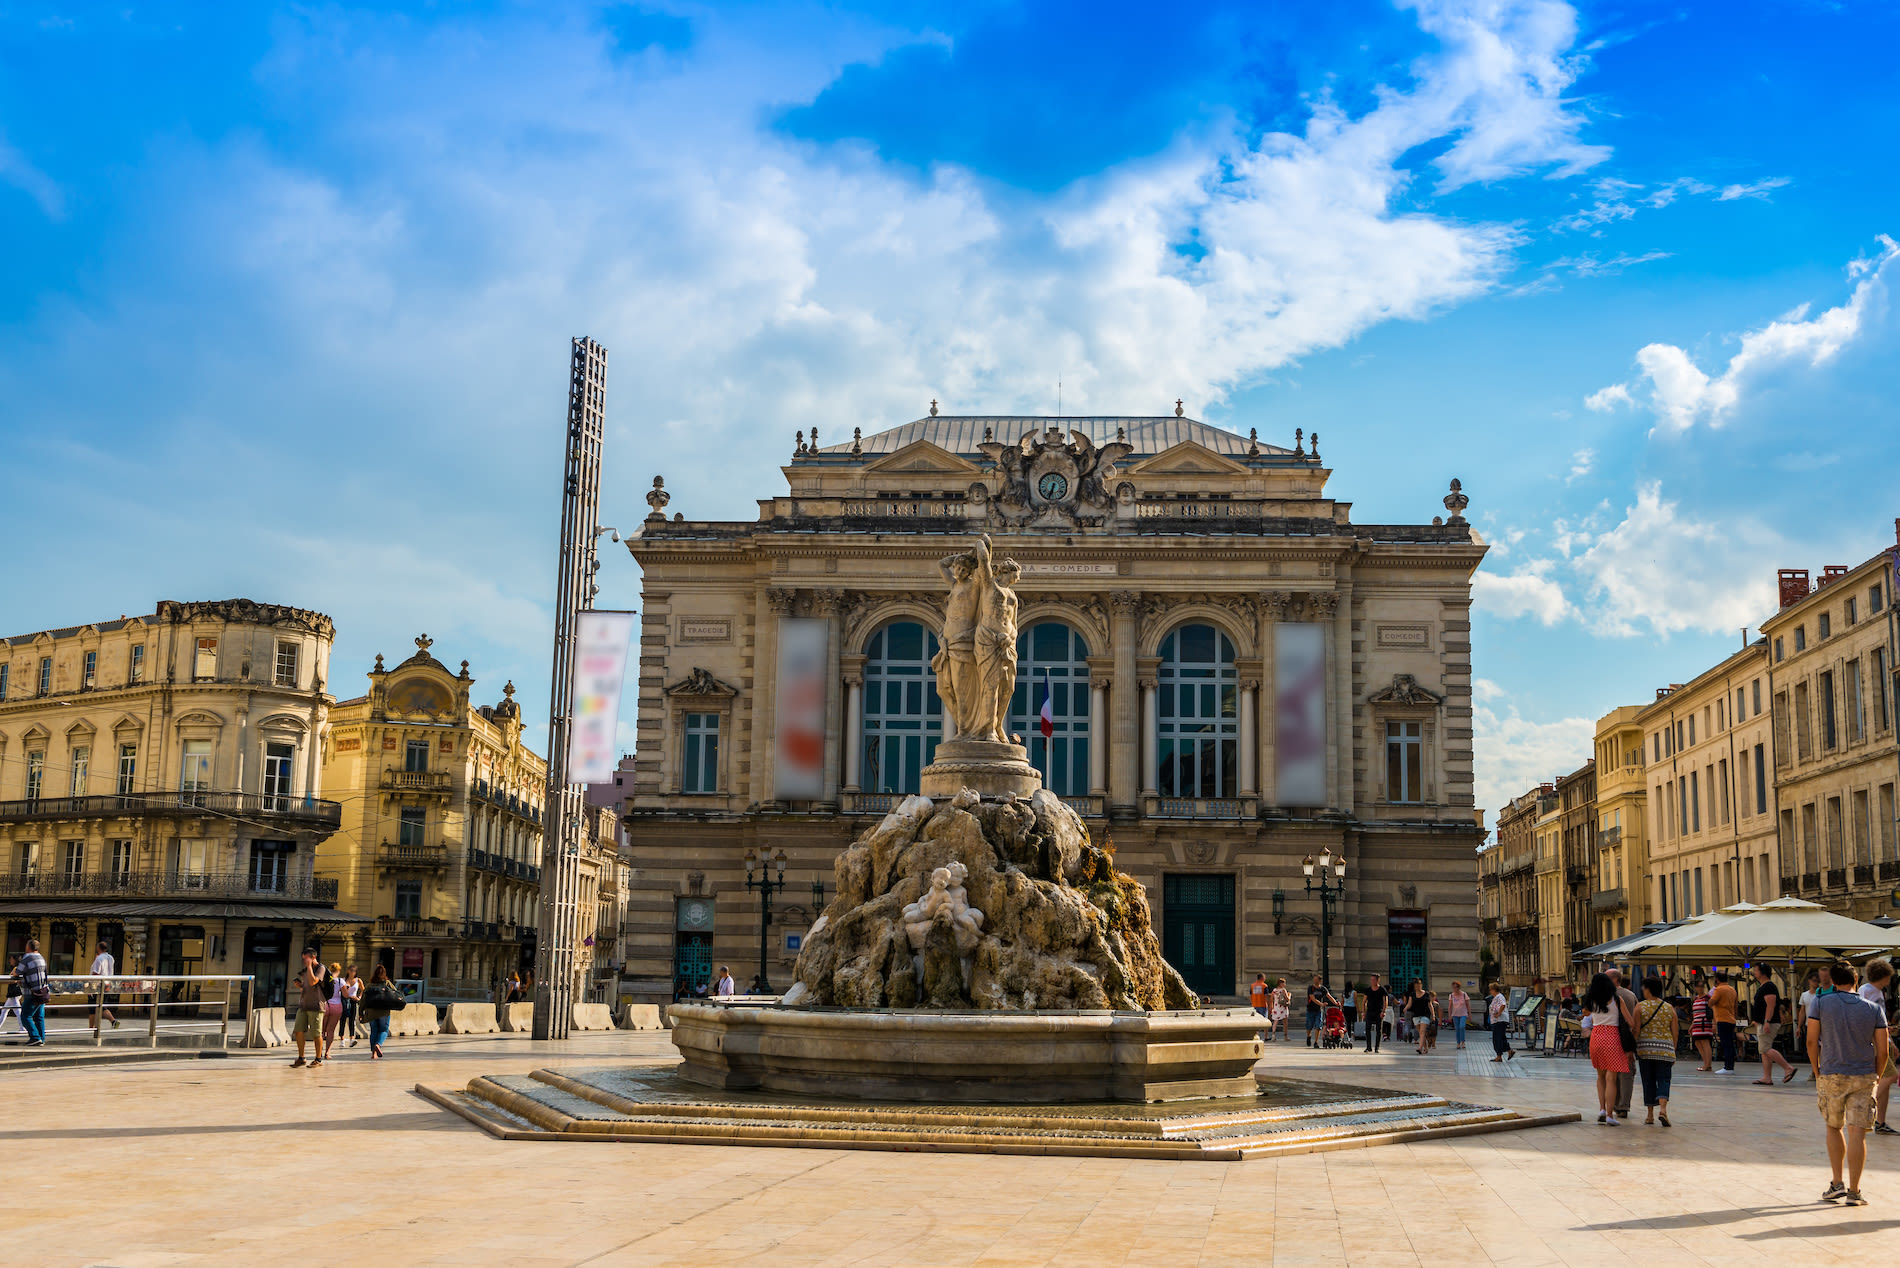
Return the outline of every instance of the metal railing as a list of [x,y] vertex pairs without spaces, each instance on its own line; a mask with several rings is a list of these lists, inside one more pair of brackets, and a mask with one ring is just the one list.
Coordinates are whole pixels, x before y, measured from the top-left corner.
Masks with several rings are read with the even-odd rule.
[[445,870],[448,863],[449,851],[446,845],[398,843],[384,841],[379,844],[377,860],[380,865],[390,867]]
[[390,769],[383,771],[380,782],[381,789],[446,794],[452,792],[452,777],[449,771],[411,771]]
[[1621,909],[1627,905],[1625,891],[1621,886],[1613,889],[1600,891],[1592,895],[1590,904],[1592,911],[1600,911]]
[[0,822],[135,816],[218,817],[268,817],[333,828],[340,826],[342,806],[338,802],[298,796],[207,791],[133,793],[92,796],[44,797],[0,802]]
[[0,874],[0,897],[68,897],[177,898],[305,901],[334,905],[338,895],[338,880],[305,876],[272,876],[250,873],[178,871],[149,872],[28,875]]
[[1621,829],[1619,825],[1609,828],[1600,830],[1598,834],[1598,844],[1600,848],[1617,844],[1621,837]]
[[[231,1018],[248,1016],[254,979],[251,975],[174,976],[162,975],[79,976],[48,975],[54,997],[45,1007],[47,1045],[69,1040],[104,1047],[108,1037],[124,1029],[120,1012],[143,1017],[145,1046],[156,1048],[161,1036],[206,1038],[213,1033],[211,1019],[202,1014],[215,1006],[217,1047],[229,1048]],[[78,1025],[55,1026],[56,1021],[77,1017]],[[171,1009],[170,1026],[162,1025],[161,1012]],[[8,1000],[9,1013],[19,1000]]]

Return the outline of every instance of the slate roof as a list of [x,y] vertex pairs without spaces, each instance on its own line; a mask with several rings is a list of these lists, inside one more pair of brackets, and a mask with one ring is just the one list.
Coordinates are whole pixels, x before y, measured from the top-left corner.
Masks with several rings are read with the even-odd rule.
[[[1168,415],[1140,417],[1085,416],[929,416],[861,438],[863,455],[890,454],[924,439],[950,452],[978,457],[986,428],[992,429],[992,440],[1008,444],[1031,432],[1040,433],[1052,427],[1082,432],[1098,445],[1114,442],[1119,427],[1137,456],[1155,455],[1190,440],[1218,453],[1245,458],[1252,442],[1249,437],[1189,418]],[[821,447],[820,454],[849,456],[854,443],[850,439]],[[1261,455],[1291,456],[1293,451],[1259,442]]]

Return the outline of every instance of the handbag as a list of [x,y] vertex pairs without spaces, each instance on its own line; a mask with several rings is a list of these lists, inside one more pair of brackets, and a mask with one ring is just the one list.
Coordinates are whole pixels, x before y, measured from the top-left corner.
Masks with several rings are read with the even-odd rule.
[[365,1008],[392,1012],[404,1010],[407,1000],[400,991],[386,984],[375,985],[366,993],[363,1003]]
[[1637,1043],[1636,1036],[1629,1022],[1624,1016],[1619,1001],[1615,1008],[1616,1013],[1619,1036],[1623,1050],[1627,1053],[1635,1053],[1637,1049]]

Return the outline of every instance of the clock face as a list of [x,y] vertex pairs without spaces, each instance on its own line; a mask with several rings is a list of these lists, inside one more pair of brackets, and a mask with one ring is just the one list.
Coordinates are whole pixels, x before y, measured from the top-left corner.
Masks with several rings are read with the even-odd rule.
[[1059,501],[1066,495],[1069,486],[1066,477],[1056,472],[1048,472],[1041,477],[1037,485],[1038,492],[1046,501]]

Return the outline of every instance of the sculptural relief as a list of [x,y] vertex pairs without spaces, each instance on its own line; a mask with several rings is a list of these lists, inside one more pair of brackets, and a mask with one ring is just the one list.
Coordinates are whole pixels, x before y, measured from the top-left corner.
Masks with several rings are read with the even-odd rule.
[[1018,601],[1012,587],[1022,571],[1013,559],[994,560],[989,537],[985,534],[971,551],[941,559],[939,567],[952,586],[945,613],[941,648],[931,663],[945,709],[959,739],[1008,743],[1006,727],[1008,705],[1015,681]]

